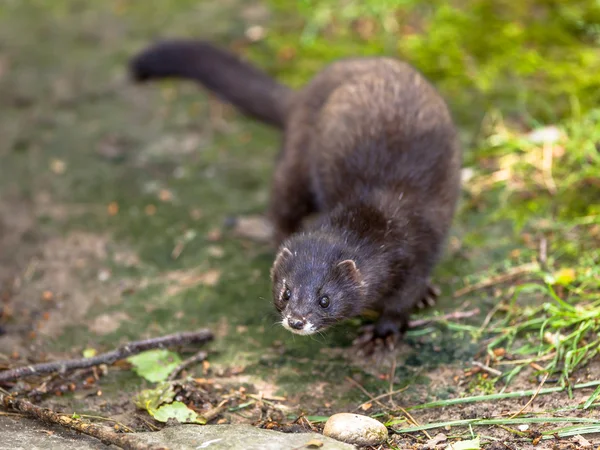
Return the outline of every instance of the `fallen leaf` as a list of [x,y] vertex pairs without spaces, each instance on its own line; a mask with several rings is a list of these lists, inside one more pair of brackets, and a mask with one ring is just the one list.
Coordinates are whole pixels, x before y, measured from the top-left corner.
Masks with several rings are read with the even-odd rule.
[[118,310],[118,312],[102,314],[94,318],[94,319],[89,325],[89,329],[98,335],[106,335],[118,330],[123,322],[131,320],[130,316],[124,312]]
[[566,286],[572,283],[576,278],[576,271],[571,268],[563,268],[553,274],[554,282],[560,285]]
[[147,410],[156,420],[164,423],[170,419],[174,419],[181,423],[192,423],[205,424],[206,420],[201,417],[194,411],[189,408],[182,402],[175,402],[161,406],[155,410]]
[[272,238],[273,232],[272,226],[266,218],[261,216],[246,216],[242,217],[237,217],[233,232],[238,236],[259,242],[268,242]]
[[196,208],[189,210],[190,217],[195,220],[198,220],[202,218],[203,214],[201,209]]
[[313,439],[309,441],[305,444],[306,449],[307,448],[318,448],[323,447],[324,443],[321,441],[317,439]]
[[146,215],[149,216],[154,216],[157,210],[156,206],[152,204],[148,204],[145,208],[144,210]]
[[140,376],[151,382],[165,381],[173,370],[181,363],[181,359],[178,354],[164,349],[157,349],[148,351],[126,358],[133,366],[133,370]]
[[363,411],[367,411],[372,408],[372,403],[368,402],[361,405],[360,407]]
[[221,274],[221,270],[212,269],[200,275],[196,280],[200,284],[208,286],[213,286],[217,284],[220,278]]
[[277,55],[278,60],[283,62],[292,60],[296,55],[296,51],[293,47],[289,46],[287,46],[280,49]]
[[575,442],[577,444],[583,448],[591,448],[592,446],[592,444],[586,439],[583,436],[579,435],[575,435],[573,439]]
[[220,240],[222,235],[222,231],[220,229],[216,228],[211,230],[210,230],[207,235],[207,239],[212,242],[214,242]]
[[83,351],[83,357],[86,358],[90,358],[96,356],[97,352],[97,350],[93,348],[88,348]]
[[208,254],[213,257],[220,258],[224,255],[224,249],[221,247],[215,246],[211,246],[207,248]]
[[116,202],[112,202],[108,205],[107,210],[108,214],[111,216],[118,214],[119,210],[119,206]]
[[255,25],[250,27],[245,31],[245,33],[246,37],[252,42],[256,42],[262,40],[266,34],[265,28],[259,25]]
[[161,189],[159,192],[159,199],[164,202],[166,202],[171,201],[173,197],[172,193],[168,190],[164,189]]
[[501,357],[505,355],[506,353],[506,349],[502,348],[497,348],[493,350],[493,353],[495,357]]
[[50,291],[44,291],[42,294],[42,300],[46,301],[50,301],[53,300],[54,296],[52,292]]
[[154,389],[148,389],[140,391],[134,398],[134,403],[139,409],[146,410],[156,410],[163,404],[172,402],[175,396],[175,392],[172,384],[168,382],[159,383]]
[[446,448],[446,450],[479,450],[481,449],[479,437],[469,440],[459,441],[449,445]]
[[62,175],[66,171],[66,167],[67,167],[65,162],[59,159],[52,159],[50,163],[50,168],[52,172],[58,175]]
[[439,433],[431,439],[427,441],[427,442],[423,448],[425,450],[433,450],[440,444],[447,441],[447,437],[444,433]]

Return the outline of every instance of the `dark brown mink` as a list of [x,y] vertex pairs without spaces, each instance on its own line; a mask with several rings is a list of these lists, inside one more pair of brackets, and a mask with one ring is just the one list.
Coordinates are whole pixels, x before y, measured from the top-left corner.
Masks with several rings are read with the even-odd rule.
[[[171,77],[195,80],[250,116],[283,130],[283,143],[274,172],[268,215],[274,226],[278,252],[271,270],[273,301],[285,328],[297,334],[310,335],[371,308],[381,313],[374,328],[376,337],[396,335],[405,330],[411,310],[426,295],[431,272],[441,255],[454,214],[460,189],[461,150],[454,124],[445,101],[423,75],[407,63],[388,57],[358,57],[339,60],[328,65],[300,90],[293,91],[233,54],[204,41],[188,40],[168,40],[152,45],[134,57],[130,63],[131,75],[139,81]],[[317,219],[304,227],[303,218],[317,214]]]

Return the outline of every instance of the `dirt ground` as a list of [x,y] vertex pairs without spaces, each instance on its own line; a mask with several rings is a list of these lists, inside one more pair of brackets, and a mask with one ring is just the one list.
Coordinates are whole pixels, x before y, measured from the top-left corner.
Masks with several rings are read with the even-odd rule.
[[[196,377],[208,379],[206,403],[218,403],[219,396],[243,389],[277,399],[278,408],[257,404],[223,415],[227,422],[290,421],[288,415],[324,416],[336,412],[357,410],[367,414],[405,408],[429,401],[485,393],[485,378],[467,373],[474,361],[485,361],[484,342],[475,342],[469,334],[434,325],[412,331],[396,350],[375,361],[357,356],[351,346],[359,322],[348,323],[314,339],[294,337],[278,326],[270,304],[268,274],[273,250],[266,244],[239,237],[224,225],[233,214],[260,214],[265,206],[272,161],[278,148],[277,134],[221,105],[191,85],[170,83],[148,87],[131,86],[123,77],[127,57],[157,35],[185,35],[199,29],[221,41],[239,36],[245,28],[270,20],[261,6],[229,0],[191,7],[182,1],[161,18],[162,11],[118,1],[99,4],[59,1],[51,6],[9,2],[0,18],[0,101],[4,105],[0,128],[0,368],[82,355],[84,349],[110,350],[122,342],[207,326],[217,335],[210,347],[209,365],[193,369]],[[65,381],[54,377],[34,397],[46,407],[113,418],[134,429],[147,430],[155,426],[146,413],[136,410],[131,397],[148,384],[124,368],[116,367],[89,383],[90,371],[81,371]],[[455,300],[450,294],[463,284],[463,276],[489,263],[493,255],[461,244],[469,219],[460,217],[436,282],[443,288],[440,312],[479,308],[481,313],[461,323],[479,325],[496,300],[489,291],[480,291]],[[509,415],[523,408],[531,397],[411,411],[415,423]],[[554,416],[598,417],[597,411],[562,410],[585,401],[591,389],[540,396],[528,408],[531,413],[555,410]],[[551,425],[542,424],[519,435],[513,428],[474,427],[473,431],[487,437],[489,449],[535,447],[520,439]],[[391,437],[397,448],[421,448],[428,438],[423,432]],[[506,390],[536,389],[540,383],[531,367],[518,376]],[[600,366],[596,362],[578,374],[575,384],[600,379]],[[569,438],[541,442],[535,448],[573,448]],[[468,428],[428,431],[433,436],[438,432],[469,438]],[[369,399],[402,388],[402,392],[374,401]],[[495,241],[495,253],[509,245],[501,239]],[[38,380],[18,387],[39,388]],[[600,438],[585,438],[600,445]]]

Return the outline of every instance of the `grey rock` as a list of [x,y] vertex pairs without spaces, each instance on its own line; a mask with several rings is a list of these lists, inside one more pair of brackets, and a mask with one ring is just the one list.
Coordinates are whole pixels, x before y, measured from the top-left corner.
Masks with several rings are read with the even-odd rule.
[[350,413],[339,413],[331,416],[326,423],[323,432],[324,435],[344,442],[362,446],[373,446],[378,445],[386,441],[388,434],[387,428],[383,424],[376,420],[367,416]]
[[307,443],[313,440],[321,441],[323,445],[317,450],[353,450],[355,447],[315,433],[304,433],[290,434],[256,428],[249,425],[211,425],[207,426],[189,425],[181,425],[167,428],[157,432],[138,433],[140,440],[149,444],[162,444],[167,446],[172,450],[194,450],[198,449],[219,450],[231,449],[258,450],[273,450],[286,449],[308,450]]
[[[316,450],[353,450],[355,447],[315,433],[305,433],[289,434],[256,428],[249,425],[180,425],[169,427],[157,432],[144,432],[134,434],[142,442],[167,446],[171,450],[197,450],[201,449],[214,450],[236,449],[253,450],[274,450],[285,449],[310,450],[305,445],[311,441],[318,441],[324,444]],[[0,417],[0,450],[95,450],[118,449],[114,446],[108,446],[97,440],[57,426],[48,425],[26,418]]]
[[0,450],[36,450],[40,449],[49,450],[97,450],[110,448],[97,440],[57,426],[48,425],[26,418],[5,416],[0,418]]

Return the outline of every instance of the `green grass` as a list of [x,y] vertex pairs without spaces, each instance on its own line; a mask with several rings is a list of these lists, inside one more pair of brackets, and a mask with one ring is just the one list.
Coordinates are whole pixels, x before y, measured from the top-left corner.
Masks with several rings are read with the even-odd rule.
[[464,125],[473,127],[489,109],[499,108],[513,119],[526,124],[555,121],[572,113],[574,108],[585,111],[597,105],[600,98],[600,81],[597,76],[600,64],[597,48],[600,38],[600,5],[594,0],[584,0],[576,2],[558,2],[550,0],[531,0],[524,2],[477,0],[436,1],[426,2],[414,0],[383,1],[377,0],[304,0],[297,2],[268,0],[279,15],[270,28],[266,44],[268,52],[261,46],[263,55],[278,54],[282,57],[275,63],[271,56],[262,59],[294,85],[301,84],[325,62],[345,56],[391,54],[407,59],[431,78],[447,97],[457,118]]

